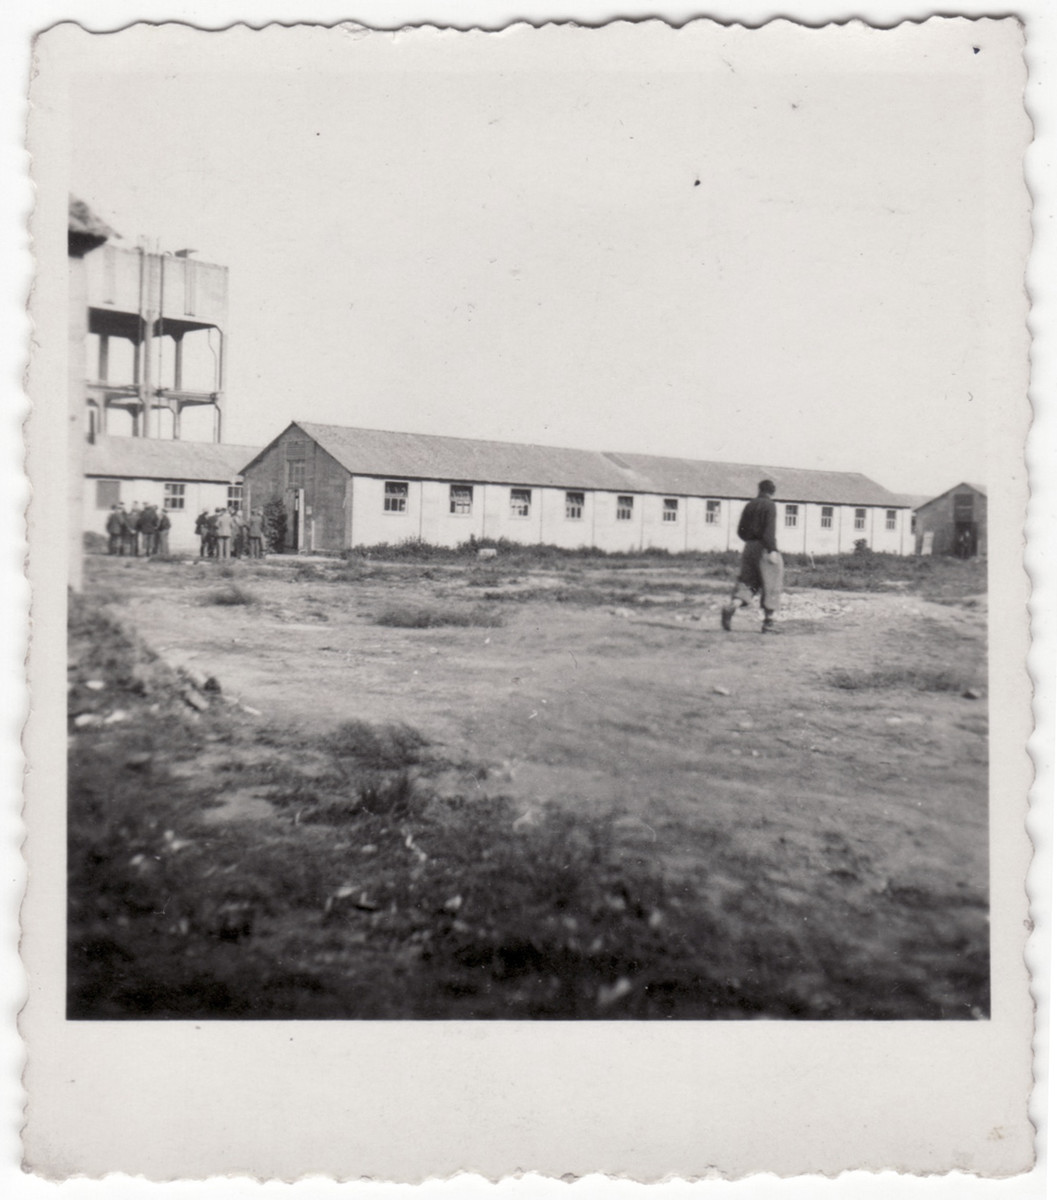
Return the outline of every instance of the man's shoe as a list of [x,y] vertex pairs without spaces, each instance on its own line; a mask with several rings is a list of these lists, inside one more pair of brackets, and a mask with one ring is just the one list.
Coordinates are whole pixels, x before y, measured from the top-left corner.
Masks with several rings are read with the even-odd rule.
[[780,628],[776,622],[772,620],[765,620],[762,625],[761,629],[761,633],[765,634],[769,633],[776,634],[780,632]]
[[721,611],[721,620],[722,628],[726,631],[731,631],[731,621],[735,611],[734,607],[730,605],[724,605]]

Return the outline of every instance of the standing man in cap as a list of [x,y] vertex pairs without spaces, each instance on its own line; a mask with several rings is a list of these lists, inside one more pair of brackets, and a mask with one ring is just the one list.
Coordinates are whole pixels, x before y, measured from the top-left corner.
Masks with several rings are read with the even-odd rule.
[[120,555],[122,548],[122,537],[124,529],[124,520],[121,504],[113,504],[106,523],[106,530],[108,537],[108,555],[115,556]]
[[783,561],[776,544],[776,506],[774,502],[775,484],[768,478],[759,483],[757,497],[746,505],[740,518],[737,533],[744,543],[739,573],[730,601],[721,611],[722,628],[729,632],[735,611],[748,605],[751,599],[759,593],[764,616],[761,633],[778,633],[775,617],[780,603],[783,577]]
[[140,515],[140,522],[139,529],[143,543],[143,553],[148,558],[154,556],[157,552],[157,537],[158,519],[156,507],[152,505],[146,505]]
[[135,501],[124,515],[125,525],[123,536],[124,553],[129,556],[138,556],[140,547],[139,542],[140,514],[140,507],[139,502]]
[[226,508],[218,508],[216,512],[216,528],[217,558],[227,560],[230,555],[230,544],[233,527],[233,518],[231,512]]

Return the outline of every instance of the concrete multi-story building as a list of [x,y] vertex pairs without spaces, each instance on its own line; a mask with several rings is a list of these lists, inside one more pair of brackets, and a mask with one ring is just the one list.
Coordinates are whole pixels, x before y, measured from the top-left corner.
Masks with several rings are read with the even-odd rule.
[[195,260],[190,249],[167,253],[107,244],[85,262],[88,346],[87,399],[89,437],[112,434],[181,439],[184,411],[205,406],[212,409],[211,440],[220,441],[223,433],[225,340],[227,324],[227,267]]
[[[227,267],[194,259],[192,248],[168,252],[114,244],[113,235],[78,199],[70,200],[71,256],[79,248],[77,287],[71,290],[71,373],[71,408],[77,407],[77,471],[84,484],[71,491],[72,530],[102,533],[112,504],[153,504],[170,514],[170,548],[174,553],[195,549],[194,521],[201,509],[241,505],[241,465],[256,453],[257,447],[222,443],[225,409],[224,366],[227,331]],[[211,440],[187,439],[188,411],[196,416],[189,423]]]
[[902,554],[914,553],[908,504],[861,474],[730,464],[635,454],[619,454],[294,422],[241,468],[249,501],[254,506],[281,499],[287,510],[288,549],[329,551],[416,539],[450,547],[477,538],[623,551],[657,548],[672,551],[737,549],[737,517],[764,477],[775,480],[779,515],[778,542],[784,552],[822,554],[852,551],[860,540],[874,550]]
[[83,581],[83,556],[80,520],[84,491],[84,466],[83,453],[85,436],[84,381],[88,312],[87,305],[89,261],[115,232],[82,201],[71,195],[68,206],[69,334],[67,352],[68,390],[67,395],[67,497],[67,550],[68,584],[75,591],[80,591]]

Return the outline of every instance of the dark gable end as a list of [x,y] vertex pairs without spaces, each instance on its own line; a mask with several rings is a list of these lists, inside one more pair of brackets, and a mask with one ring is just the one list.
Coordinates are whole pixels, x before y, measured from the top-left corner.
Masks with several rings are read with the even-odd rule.
[[927,512],[935,506],[939,506],[959,492],[972,491],[987,500],[987,491],[985,486],[962,482],[931,498],[917,506],[915,512]]
[[249,461],[244,464],[243,472],[248,471],[252,467],[256,465],[271,452],[273,451],[291,429],[298,426],[297,422],[291,422],[279,434],[263,447],[259,449]]

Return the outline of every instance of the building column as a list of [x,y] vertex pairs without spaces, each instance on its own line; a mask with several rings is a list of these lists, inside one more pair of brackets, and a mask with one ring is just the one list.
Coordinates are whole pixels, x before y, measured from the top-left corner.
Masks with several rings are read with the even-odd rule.
[[88,329],[87,294],[84,263],[80,255],[69,257],[69,312],[70,316],[68,356],[67,463],[67,502],[68,586],[77,593],[83,588],[83,531],[84,522],[85,414],[86,342]]

